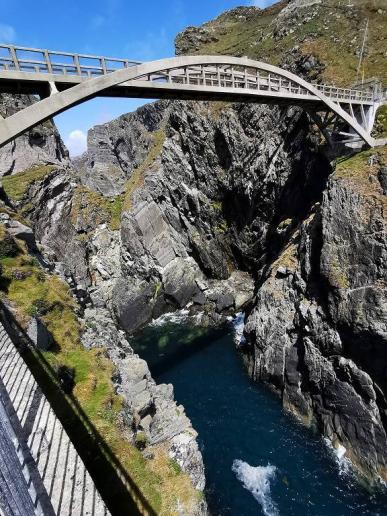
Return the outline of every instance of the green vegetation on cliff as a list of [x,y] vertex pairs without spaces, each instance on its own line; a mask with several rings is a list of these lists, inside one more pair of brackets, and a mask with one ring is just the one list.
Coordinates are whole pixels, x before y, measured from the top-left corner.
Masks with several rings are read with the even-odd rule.
[[3,177],[2,179],[2,183],[4,190],[9,198],[14,201],[21,201],[32,184],[43,179],[51,172],[57,168],[53,165],[38,165],[17,174]]
[[98,225],[105,223],[113,230],[118,230],[120,227],[120,222],[123,203],[123,196],[119,195],[112,199],[108,198],[97,192],[91,190],[84,186],[76,186],[72,203],[71,216],[72,224],[76,224],[78,219],[82,219],[84,223],[94,229]]
[[[59,278],[44,271],[35,259],[30,256],[24,242],[12,238],[7,232],[4,225],[0,224],[0,296],[9,303],[21,327],[26,328],[31,316],[39,316],[55,340],[55,344],[51,350],[43,352],[44,358],[56,372],[63,366],[74,372],[75,385],[71,396],[61,393],[71,402],[72,397],[76,400],[86,416],[157,514],[172,514],[178,500],[188,508],[191,501],[200,498],[200,493],[195,490],[187,474],[177,470],[175,463],[171,461],[162,447],[156,448],[152,460],[145,459],[135,443],[131,444],[125,437],[125,427],[122,422],[123,399],[115,393],[112,377],[115,369],[104,349],[97,348],[89,350],[82,346],[80,339],[82,329],[76,313],[77,305],[68,288]],[[51,380],[57,385],[57,378]],[[57,389],[54,394],[58,398]]]
[[[385,36],[387,23],[387,8],[385,0],[352,0],[353,7],[349,7],[341,0],[324,0],[320,3],[309,2],[306,7],[296,6],[292,12],[287,1],[283,0],[266,9],[249,8],[245,7],[230,10],[199,28],[189,28],[176,38],[177,53],[245,56],[273,64],[279,65],[285,61],[292,63],[292,52],[307,56],[313,55],[322,66],[321,77],[323,82],[348,86],[355,82],[360,51],[367,19],[369,19],[369,29],[365,52],[364,69],[365,77],[378,77],[387,85],[387,40]],[[278,14],[287,6],[288,15]],[[314,75],[316,70],[310,70]]]
[[129,179],[126,184],[126,186],[123,204],[123,209],[126,211],[130,211],[132,206],[132,198],[135,191],[138,188],[143,185],[146,172],[152,171],[152,167],[156,159],[160,154],[164,144],[166,135],[163,129],[160,129],[151,134],[152,142],[148,154],[140,165],[133,170]]

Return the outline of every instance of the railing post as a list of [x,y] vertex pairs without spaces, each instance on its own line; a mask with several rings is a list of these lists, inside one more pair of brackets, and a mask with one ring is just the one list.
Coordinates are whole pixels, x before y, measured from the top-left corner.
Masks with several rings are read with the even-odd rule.
[[80,77],[82,75],[81,70],[81,68],[79,60],[79,56],[78,54],[74,54],[73,57],[73,61],[75,65],[77,72],[77,73]]
[[107,70],[105,58],[103,57],[101,57],[100,60],[100,65],[102,69],[104,75],[108,74],[107,73]]
[[16,70],[20,70],[19,62],[17,56],[17,54],[15,48],[16,47],[10,46],[9,49],[10,54],[14,64]]
[[202,83],[204,87],[206,85],[205,72],[205,67],[206,66],[202,65],[202,80],[203,82]]
[[52,67],[48,50],[44,50],[44,55],[46,63],[48,73],[52,73]]

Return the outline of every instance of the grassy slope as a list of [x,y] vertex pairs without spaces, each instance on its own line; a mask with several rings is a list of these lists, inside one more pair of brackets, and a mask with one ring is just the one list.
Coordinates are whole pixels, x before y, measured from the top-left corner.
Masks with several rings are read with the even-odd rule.
[[2,179],[2,183],[4,190],[9,198],[14,201],[21,201],[32,184],[42,180],[51,172],[58,167],[51,165],[38,165],[17,174],[3,177]]
[[75,387],[73,393],[75,398],[93,425],[149,502],[158,514],[172,514],[178,500],[187,507],[201,495],[194,489],[188,476],[182,472],[168,457],[162,448],[156,450],[153,460],[145,460],[139,450],[125,439],[120,417],[123,402],[122,398],[116,395],[111,378],[115,368],[102,349],[85,350],[80,343],[81,328],[75,312],[77,307],[67,287],[59,278],[45,273],[28,253],[23,242],[13,240],[8,237],[4,226],[0,224],[0,264],[2,268],[0,287],[0,295],[8,300],[13,306],[20,324],[25,327],[31,315],[39,315],[55,339],[56,349],[43,354],[55,371],[60,365],[65,365],[75,370]]
[[292,21],[290,27],[295,31],[274,39],[276,17],[287,2],[281,1],[266,9],[254,12],[243,20],[231,11],[204,25],[218,40],[200,45],[198,49],[193,48],[187,53],[198,54],[222,54],[240,56],[245,56],[279,65],[287,52],[298,45],[304,54],[314,54],[326,67],[321,77],[324,82],[349,86],[355,81],[358,62],[358,52],[361,46],[366,19],[370,20],[369,36],[366,49],[367,53],[364,69],[366,77],[379,77],[387,86],[387,60],[385,56],[387,51],[387,8],[385,0],[353,0],[354,8],[347,8],[342,0],[323,0],[322,5],[316,5],[302,9],[300,13],[317,11],[317,16],[305,22]]
[[107,223],[112,230],[119,230],[120,224],[123,201],[123,196],[119,195],[114,198],[110,199],[97,192],[93,191],[86,187],[80,185],[75,188],[71,211],[71,220],[74,225],[80,217],[86,224],[95,229],[99,224]]

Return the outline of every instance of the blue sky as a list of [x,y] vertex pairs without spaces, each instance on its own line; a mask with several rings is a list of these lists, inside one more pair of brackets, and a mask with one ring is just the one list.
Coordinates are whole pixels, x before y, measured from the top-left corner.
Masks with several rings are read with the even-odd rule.
[[[264,7],[272,4],[275,0],[168,0],[164,1],[150,0],[146,1],[114,0],[66,0],[62,2],[55,0],[0,0],[0,43],[13,43],[18,45],[81,53],[96,54],[114,57],[123,57],[142,61],[174,56],[174,36],[188,25],[198,25],[216,16],[225,10],[241,5],[254,5]],[[143,104],[144,100],[100,98],[92,100],[74,108],[56,117],[56,122],[63,138],[73,154],[80,154],[85,148],[87,130],[94,125],[108,121]]]

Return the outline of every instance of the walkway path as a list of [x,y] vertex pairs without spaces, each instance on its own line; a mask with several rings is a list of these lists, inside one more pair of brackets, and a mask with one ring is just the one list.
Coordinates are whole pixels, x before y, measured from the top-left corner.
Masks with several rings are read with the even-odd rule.
[[0,323],[0,514],[25,516],[35,514],[73,516],[107,516],[109,513],[81,459],[70,441],[68,436],[36,382],[19,352]]

